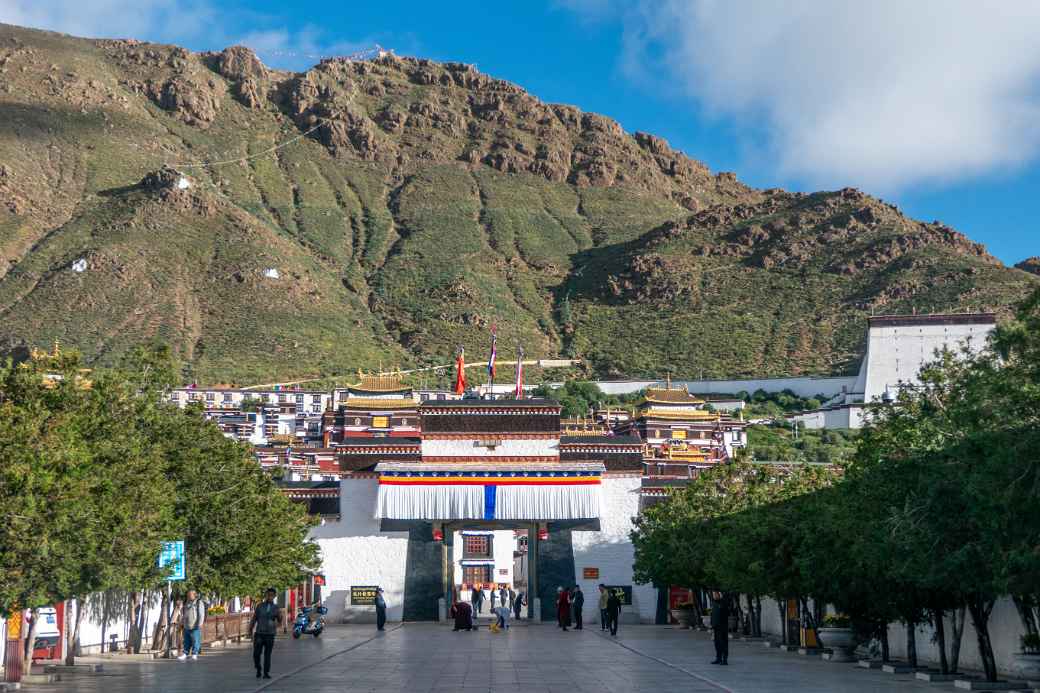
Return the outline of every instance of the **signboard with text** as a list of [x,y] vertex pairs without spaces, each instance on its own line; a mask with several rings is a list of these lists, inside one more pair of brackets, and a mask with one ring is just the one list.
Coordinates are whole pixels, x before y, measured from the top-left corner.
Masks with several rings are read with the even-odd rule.
[[158,561],[158,568],[169,571],[166,579],[170,581],[182,581],[186,579],[186,565],[185,542],[182,540],[163,542]]
[[594,580],[599,579],[599,567],[584,567],[583,570],[583,579],[590,580]]
[[350,591],[350,604],[353,606],[374,606],[376,598],[377,590],[378,586],[351,586]]
[[606,589],[610,592],[616,593],[621,601],[621,605],[632,605],[632,585],[605,585]]

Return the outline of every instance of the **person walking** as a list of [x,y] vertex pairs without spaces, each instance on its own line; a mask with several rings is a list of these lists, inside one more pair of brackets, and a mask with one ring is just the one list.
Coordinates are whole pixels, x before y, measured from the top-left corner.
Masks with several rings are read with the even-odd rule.
[[513,603],[514,607],[515,617],[518,621],[522,618],[522,608],[525,602],[525,596],[523,592],[518,592],[515,599]]
[[606,631],[608,628],[607,605],[608,599],[608,594],[605,585],[601,583],[599,586],[599,594],[598,605],[600,616],[601,631]]
[[499,589],[499,597],[501,606],[506,607],[511,613],[512,609],[512,602],[509,598],[509,594],[504,584]]
[[727,594],[713,591],[712,596],[713,605],[710,618],[714,639],[716,658],[710,663],[718,665],[728,665],[728,636],[729,614],[729,599]]
[[507,597],[508,595],[508,605],[511,611],[515,611],[515,605],[517,594],[512,585],[508,590]]
[[571,625],[570,610],[570,602],[569,593],[560,585],[557,594],[557,607],[558,625],[565,633]]
[[186,661],[189,657],[193,660],[197,660],[200,651],[202,638],[202,628],[206,615],[206,606],[195,590],[189,590],[182,608],[181,621],[183,629],[183,640],[181,653],[177,660]]
[[580,585],[575,585],[572,598],[575,626],[576,630],[583,630],[583,615],[582,613],[584,601],[584,595],[581,589]]
[[478,586],[474,584],[471,589],[470,602],[472,607],[472,611],[474,616],[479,614],[480,594]]
[[495,612],[495,606],[497,595],[497,591],[494,585],[492,585],[490,591],[490,613],[493,615]]
[[384,596],[384,592],[381,587],[377,587],[375,602],[377,622],[377,630],[383,632],[386,620],[386,610],[387,606]]
[[611,635],[616,637],[618,628],[619,617],[621,610],[621,601],[616,591],[609,591],[607,602],[607,621]]
[[[270,679],[271,656],[278,625],[282,622],[282,611],[274,601],[277,592],[274,588],[270,588],[266,591],[264,600],[256,607],[250,620],[249,628],[253,641],[253,659],[257,678]],[[261,653],[263,653],[263,666],[261,670]]]

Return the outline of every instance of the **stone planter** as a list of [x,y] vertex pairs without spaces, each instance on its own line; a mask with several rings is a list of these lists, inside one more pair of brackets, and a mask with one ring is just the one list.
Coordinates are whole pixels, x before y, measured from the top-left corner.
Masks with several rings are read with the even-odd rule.
[[693,622],[694,612],[689,609],[676,609],[671,611],[672,616],[676,619],[679,625],[683,629],[690,629]]
[[832,628],[824,627],[817,630],[818,635],[824,647],[832,649],[832,655],[828,661],[850,662],[854,660],[853,653],[857,644],[853,630],[849,628]]
[[704,628],[711,629],[711,618],[710,614],[702,616],[702,623]]
[[1021,652],[1013,654],[1010,668],[1013,674],[1025,680],[1034,681],[1040,680],[1040,653],[1030,653]]

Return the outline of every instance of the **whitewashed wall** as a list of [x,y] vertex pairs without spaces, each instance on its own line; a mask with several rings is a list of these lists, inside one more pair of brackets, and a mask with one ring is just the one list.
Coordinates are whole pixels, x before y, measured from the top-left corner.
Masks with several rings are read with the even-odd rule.
[[[1005,674],[1011,674],[1010,668],[1012,655],[1020,650],[1019,639],[1023,632],[1021,622],[1011,598],[1005,598],[997,602],[990,619],[989,628],[998,669]],[[961,647],[959,667],[963,670],[981,670],[982,666],[977,643],[977,637],[968,614]],[[933,641],[933,628],[929,625],[919,626],[915,639],[919,662],[938,665],[939,655],[937,646]],[[780,637],[782,627],[776,602],[770,599],[763,599],[762,607],[763,613],[762,626],[764,634]],[[906,627],[900,623],[891,623],[888,634],[891,656],[895,659],[904,659],[906,655]],[[952,635],[952,621],[947,617],[945,627],[948,640]]]
[[320,547],[327,586],[323,591],[323,599],[329,611],[328,617],[332,623],[356,621],[375,621],[375,607],[350,606],[350,586],[380,585],[384,590],[388,606],[387,620],[396,621],[402,620],[408,532],[380,532],[380,521],[373,518],[378,488],[378,479],[342,479],[341,484],[340,521],[330,521],[312,530],[310,536]]
[[[801,377],[716,380],[672,380],[672,387],[686,386],[690,392],[698,394],[734,394],[742,390],[752,393],[756,390],[761,389],[767,392],[780,392],[787,389],[802,397],[813,397],[819,394],[831,396],[841,393],[843,387],[851,389],[856,381],[856,376],[816,377]],[[595,381],[605,394],[624,394],[636,392],[651,386],[664,386],[664,380],[629,380],[625,381]]]
[[[624,607],[622,620],[649,623],[655,622],[657,603],[657,590],[650,585],[637,585],[633,583],[633,571],[634,553],[629,534],[633,528],[633,520],[638,515],[641,477],[634,476],[605,476],[602,483],[600,532],[574,531],[572,535],[575,564],[575,584],[581,585],[586,600],[584,612],[586,621],[593,623],[598,622],[598,584],[633,585],[633,605]],[[599,568],[599,579],[583,579],[583,570],[587,567]]]

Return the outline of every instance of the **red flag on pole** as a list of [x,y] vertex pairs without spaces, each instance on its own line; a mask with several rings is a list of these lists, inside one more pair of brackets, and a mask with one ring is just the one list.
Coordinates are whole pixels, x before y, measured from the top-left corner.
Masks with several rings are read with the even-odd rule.
[[462,396],[464,394],[467,386],[465,376],[464,349],[461,348],[457,356],[456,365],[457,370],[454,389],[455,394]]
[[516,371],[515,399],[523,399],[523,359],[524,353],[522,347],[518,346],[518,351]]

